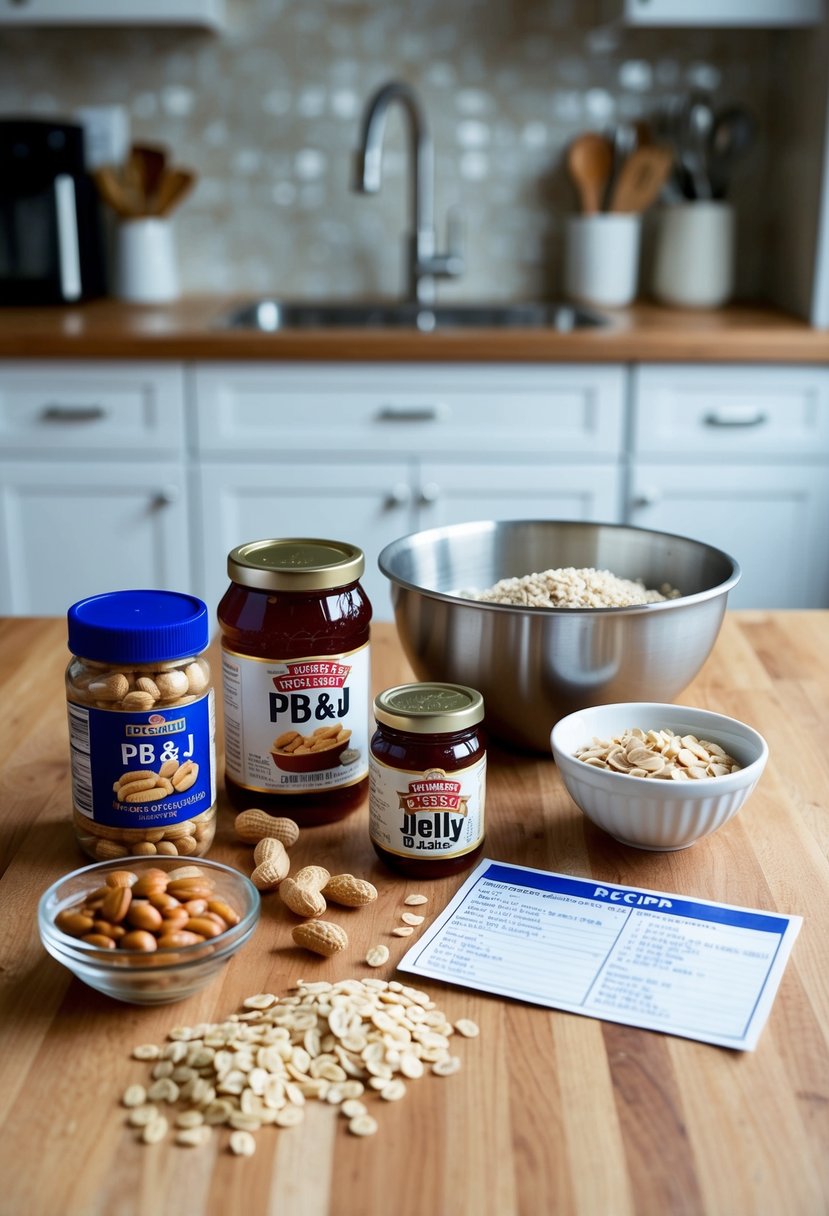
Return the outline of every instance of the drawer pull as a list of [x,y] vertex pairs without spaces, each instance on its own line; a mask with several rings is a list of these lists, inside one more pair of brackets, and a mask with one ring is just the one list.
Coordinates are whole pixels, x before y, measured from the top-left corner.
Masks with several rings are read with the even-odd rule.
[[391,489],[387,495],[385,501],[385,507],[389,509],[409,506],[412,499],[412,492],[410,486],[404,482],[397,482]]
[[446,416],[447,410],[443,404],[402,405],[386,404],[381,407],[378,412],[378,420],[385,422],[428,422],[437,421]]
[[721,413],[710,413],[704,416],[704,425],[717,428],[752,428],[764,425],[768,422],[768,416],[764,413],[735,410],[731,412],[725,411]]
[[41,415],[43,421],[50,423],[68,423],[72,424],[94,422],[106,418],[106,411],[101,405],[76,406],[53,403],[44,406]]
[[179,495],[177,487],[167,487],[158,491],[154,496],[151,502],[151,509],[156,510],[162,510],[173,505],[178,501]]
[[441,493],[440,486],[435,482],[427,482],[420,488],[419,499],[420,506],[427,506],[435,504],[439,500]]

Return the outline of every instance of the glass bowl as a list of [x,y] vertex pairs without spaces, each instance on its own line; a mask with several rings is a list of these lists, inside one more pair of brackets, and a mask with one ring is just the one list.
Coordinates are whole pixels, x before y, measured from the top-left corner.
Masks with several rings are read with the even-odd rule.
[[[61,878],[45,891],[38,904],[38,926],[44,948],[86,985],[115,999],[134,1004],[164,1004],[182,1000],[205,987],[237,951],[249,940],[256,926],[260,910],[260,895],[248,877],[231,867],[201,858],[192,863],[181,857],[155,857],[124,857],[80,868]],[[214,884],[214,896],[227,902],[239,914],[239,922],[217,936],[195,944],[151,951],[101,948],[61,931],[55,923],[58,914],[79,904],[90,892],[106,885],[109,873],[127,870],[139,875],[152,868],[168,872],[188,868],[192,865],[209,875]]]

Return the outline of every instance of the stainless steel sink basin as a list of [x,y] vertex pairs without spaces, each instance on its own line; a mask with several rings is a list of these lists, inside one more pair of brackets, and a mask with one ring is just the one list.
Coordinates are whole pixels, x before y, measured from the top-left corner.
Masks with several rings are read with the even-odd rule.
[[426,332],[456,328],[487,328],[546,329],[563,332],[606,325],[609,320],[600,314],[578,307],[552,303],[514,303],[475,305],[459,303],[428,306],[410,303],[387,303],[287,301],[270,298],[252,301],[238,307],[221,319],[224,328],[270,332],[298,329],[355,328],[406,328]]

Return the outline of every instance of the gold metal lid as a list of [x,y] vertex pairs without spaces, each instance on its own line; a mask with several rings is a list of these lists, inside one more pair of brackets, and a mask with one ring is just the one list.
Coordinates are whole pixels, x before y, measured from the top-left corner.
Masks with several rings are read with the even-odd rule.
[[476,690],[468,687],[449,683],[427,682],[401,685],[383,691],[374,699],[375,720],[396,729],[421,734],[440,734],[463,730],[478,724],[484,718],[484,704],[482,694]]
[[358,580],[366,567],[362,549],[348,543],[332,540],[308,538],[289,538],[285,539],[268,539],[245,543],[233,549],[228,556],[227,567],[231,581],[244,586],[267,591],[323,591],[347,585]]

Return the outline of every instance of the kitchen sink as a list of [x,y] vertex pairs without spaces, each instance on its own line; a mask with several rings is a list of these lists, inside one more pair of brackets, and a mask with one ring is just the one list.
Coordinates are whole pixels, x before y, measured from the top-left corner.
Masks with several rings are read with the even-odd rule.
[[267,298],[249,302],[234,309],[221,320],[222,327],[266,333],[292,329],[361,328],[392,328],[415,329],[424,332],[456,328],[490,328],[543,329],[564,332],[607,325],[609,320],[600,314],[578,307],[556,303],[446,304],[428,306],[415,303],[385,303],[289,301]]

